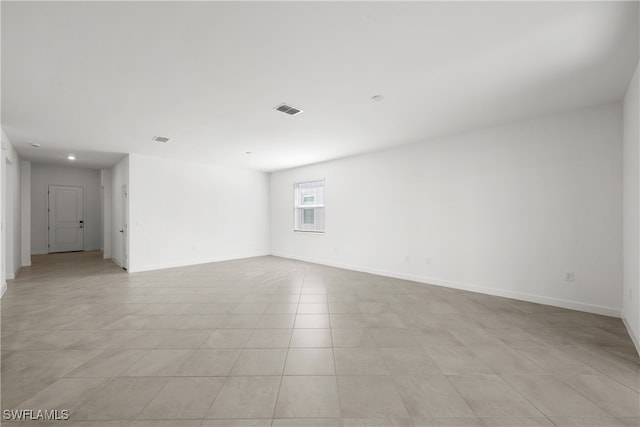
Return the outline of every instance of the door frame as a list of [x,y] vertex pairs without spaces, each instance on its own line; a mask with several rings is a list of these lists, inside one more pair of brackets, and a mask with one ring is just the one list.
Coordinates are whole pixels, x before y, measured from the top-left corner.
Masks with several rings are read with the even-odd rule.
[[129,249],[128,245],[129,235],[129,229],[128,216],[129,212],[128,193],[128,188],[127,184],[123,184],[121,188],[122,212],[122,227],[121,231],[122,235],[122,254],[121,267],[126,271],[128,271],[129,265]]

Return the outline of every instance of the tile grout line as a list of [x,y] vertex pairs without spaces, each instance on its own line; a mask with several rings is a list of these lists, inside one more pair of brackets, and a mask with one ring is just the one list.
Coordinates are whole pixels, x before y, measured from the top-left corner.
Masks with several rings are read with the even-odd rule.
[[[271,426],[275,417],[279,398],[285,371],[288,358],[289,352],[290,347],[293,336],[293,331],[295,328],[295,323],[297,320],[297,316],[298,310],[300,303],[300,298],[302,294],[298,294],[296,312],[294,319],[294,324],[292,329],[291,327],[291,333],[289,338],[289,342],[287,346],[287,349],[284,363],[280,377],[280,381],[278,386],[278,390],[276,396],[272,413],[272,417]],[[303,286],[301,289],[301,293],[304,286],[304,277],[303,279]]]

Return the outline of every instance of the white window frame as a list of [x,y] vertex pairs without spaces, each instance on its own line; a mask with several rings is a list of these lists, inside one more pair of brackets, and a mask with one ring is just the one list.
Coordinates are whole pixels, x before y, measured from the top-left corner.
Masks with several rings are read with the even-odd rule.
[[[324,234],[326,226],[324,218],[325,203],[324,202],[325,181],[324,177],[319,179],[297,182],[293,184],[294,207],[293,212],[294,218],[293,231],[297,232],[317,234]],[[304,190],[300,188],[301,185],[315,183],[319,183],[322,182],[321,189],[322,196],[320,201],[316,200],[316,194],[310,191],[305,195]],[[306,220],[305,210],[313,209],[313,217],[314,221],[312,224],[303,222]],[[305,203],[304,199],[311,197],[310,203]]]

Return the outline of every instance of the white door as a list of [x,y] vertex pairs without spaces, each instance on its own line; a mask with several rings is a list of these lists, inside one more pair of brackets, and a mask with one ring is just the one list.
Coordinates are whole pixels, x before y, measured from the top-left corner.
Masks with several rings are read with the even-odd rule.
[[122,235],[122,245],[123,243],[122,252],[122,263],[121,267],[126,270],[128,269],[128,197],[127,186],[123,184],[122,190],[123,223],[123,227],[121,231]]
[[48,193],[49,211],[49,253],[59,252],[82,251],[84,248],[84,211],[83,188],[72,186],[62,186],[50,185]]

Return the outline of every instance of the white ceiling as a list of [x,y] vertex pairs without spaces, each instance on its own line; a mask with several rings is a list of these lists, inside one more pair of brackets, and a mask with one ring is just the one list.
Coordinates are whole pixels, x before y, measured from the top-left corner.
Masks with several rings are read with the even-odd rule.
[[[137,153],[270,171],[352,155],[530,117],[621,100],[638,60],[638,2],[346,2],[42,2],[2,2],[2,127],[20,154],[27,159],[59,157],[68,152]],[[304,113],[293,117],[272,110],[283,101],[304,109]],[[151,141],[154,135],[171,137],[167,145]],[[115,163],[116,157],[104,157],[103,166]],[[371,96],[383,94],[382,102],[371,102]],[[43,145],[35,150],[30,143]]]

